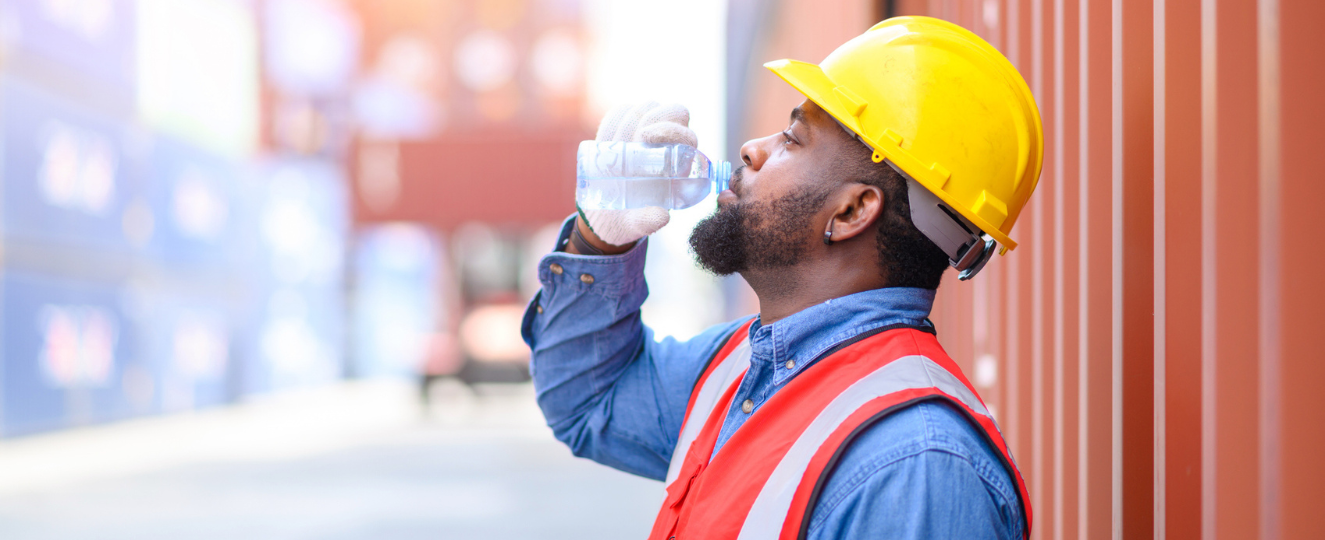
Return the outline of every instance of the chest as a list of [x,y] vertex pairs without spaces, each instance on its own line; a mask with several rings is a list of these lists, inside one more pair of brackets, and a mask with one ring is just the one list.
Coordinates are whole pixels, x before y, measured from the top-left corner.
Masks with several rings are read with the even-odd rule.
[[750,364],[749,352],[736,342],[718,356],[696,386],[668,476],[668,495],[655,526],[655,537],[666,538],[676,531],[705,531],[705,538],[795,538],[831,464],[857,428],[910,403],[926,399],[948,399],[978,415],[987,415],[983,404],[929,334],[927,340],[908,331],[886,332],[828,355],[783,386],[771,382],[769,374]]
[[[763,410],[765,405],[792,380],[788,377],[781,377],[771,359],[753,357],[743,363],[749,364],[744,373],[733,383],[735,390],[730,402],[726,404],[726,408],[711,457],[721,450],[733,436],[752,418]],[[787,369],[782,365],[783,370]]]

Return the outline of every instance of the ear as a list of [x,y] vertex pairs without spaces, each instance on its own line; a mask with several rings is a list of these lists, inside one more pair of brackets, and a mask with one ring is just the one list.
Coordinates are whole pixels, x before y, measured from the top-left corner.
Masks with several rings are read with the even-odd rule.
[[878,219],[882,217],[885,200],[881,188],[865,184],[855,183],[846,185],[841,200],[831,217],[832,240],[836,242],[845,241],[874,230]]

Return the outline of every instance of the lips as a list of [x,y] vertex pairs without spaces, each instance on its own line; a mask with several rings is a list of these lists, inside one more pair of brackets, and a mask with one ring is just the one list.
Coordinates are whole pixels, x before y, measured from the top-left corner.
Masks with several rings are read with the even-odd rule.
[[728,189],[719,193],[717,200],[719,206],[722,206],[733,203],[740,197],[738,191],[743,180],[744,166],[741,166],[733,172],[728,184]]
[[736,202],[737,197],[731,189],[720,192],[717,198],[717,203],[719,207],[725,206]]
[[741,186],[743,179],[745,166],[741,166],[734,170],[729,181],[728,190],[739,197],[740,195]]

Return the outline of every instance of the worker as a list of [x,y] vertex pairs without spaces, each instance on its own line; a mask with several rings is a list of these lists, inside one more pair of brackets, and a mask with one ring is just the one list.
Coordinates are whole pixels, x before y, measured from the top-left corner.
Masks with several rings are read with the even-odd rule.
[[[886,19],[840,47],[818,65],[784,59],[765,65],[808,98],[791,110],[788,128],[740,147],[742,162],[711,216],[697,224],[688,240],[698,264],[718,275],[740,274],[759,297],[759,314],[712,328],[689,340],[659,339],[641,322],[640,307],[648,293],[643,274],[647,236],[668,222],[666,210],[582,210],[565,222],[555,250],[537,266],[542,289],[532,300],[523,322],[538,402],[555,435],[577,455],[665,483],[666,493],[650,539],[1028,538],[1032,519],[1025,484],[989,409],[939,343],[928,316],[945,270],[952,265],[962,280],[974,277],[994,253],[1016,247],[1008,234],[1038,181],[1043,156],[1042,125],[1032,95],[1014,67],[987,42],[954,24],[922,16]],[[597,140],[697,144],[685,107],[648,103],[614,109],[601,121]]]

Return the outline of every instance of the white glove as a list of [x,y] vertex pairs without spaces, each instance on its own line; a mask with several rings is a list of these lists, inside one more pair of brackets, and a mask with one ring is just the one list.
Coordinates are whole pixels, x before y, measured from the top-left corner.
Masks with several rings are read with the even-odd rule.
[[[678,104],[660,105],[654,101],[641,104],[618,106],[608,112],[600,124],[596,141],[641,142],[659,144],[684,144],[697,147],[697,135],[688,127],[689,113],[685,107]],[[619,246],[628,244],[655,232],[668,223],[670,218],[667,209],[655,206],[635,209],[617,210],[581,210],[591,230],[601,239],[610,244]]]

